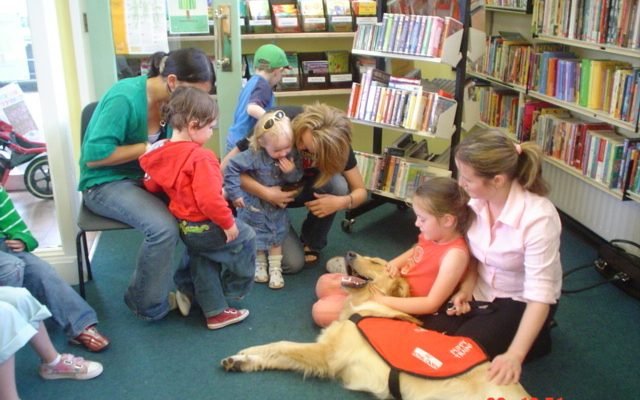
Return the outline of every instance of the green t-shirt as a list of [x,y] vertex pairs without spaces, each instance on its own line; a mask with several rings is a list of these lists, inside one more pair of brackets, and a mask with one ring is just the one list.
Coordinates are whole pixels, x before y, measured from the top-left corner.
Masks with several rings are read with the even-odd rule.
[[146,90],[147,76],[140,76],[121,80],[105,93],[97,106],[86,130],[82,146],[80,161],[80,180],[78,189],[82,191],[99,184],[125,179],[139,179],[143,178],[143,172],[137,160],[118,165],[90,168],[85,163],[103,159],[111,155],[117,146],[148,142],[147,94]]
[[15,208],[13,203],[4,188],[0,187],[0,236],[7,239],[20,240],[25,244],[26,251],[30,252],[36,249],[39,244],[28,228]]

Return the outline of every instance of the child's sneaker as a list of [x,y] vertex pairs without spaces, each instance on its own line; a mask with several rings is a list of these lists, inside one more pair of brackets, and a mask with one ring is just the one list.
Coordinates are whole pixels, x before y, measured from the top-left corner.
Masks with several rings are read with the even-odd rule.
[[207,317],[207,327],[212,330],[219,329],[227,326],[232,324],[240,322],[247,318],[249,314],[249,310],[244,309],[238,310],[234,308],[229,307],[219,314],[211,317]]
[[84,329],[79,335],[74,338],[69,340],[70,343],[84,346],[88,350],[94,352],[98,352],[102,351],[108,347],[110,343],[109,340],[98,331],[95,324]]
[[40,365],[39,370],[40,376],[44,379],[50,380],[57,379],[65,379],[86,380],[94,378],[100,375],[103,371],[103,367],[101,363],[85,360],[81,357],[77,357],[72,354],[62,354],[58,363],[54,366],[50,366],[44,363]]
[[265,283],[269,281],[269,275],[267,269],[267,265],[265,264],[260,263],[256,263],[256,268],[255,272],[254,281],[257,283]]
[[282,270],[278,268],[269,268],[269,288],[274,289],[280,289],[284,287],[284,280],[282,274]]
[[192,305],[192,301],[190,297],[184,293],[178,290],[176,290],[175,295],[177,306],[182,316],[188,316]]
[[347,274],[347,266],[346,262],[345,257],[341,256],[337,256],[328,260],[326,264],[326,268],[327,272],[332,273],[338,273]]

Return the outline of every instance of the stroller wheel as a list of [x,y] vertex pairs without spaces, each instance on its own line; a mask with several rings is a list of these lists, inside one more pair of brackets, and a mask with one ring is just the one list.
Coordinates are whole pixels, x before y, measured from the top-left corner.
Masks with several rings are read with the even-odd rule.
[[53,199],[53,192],[49,167],[47,156],[41,156],[32,160],[27,167],[24,174],[24,181],[26,189],[34,196],[43,199]]

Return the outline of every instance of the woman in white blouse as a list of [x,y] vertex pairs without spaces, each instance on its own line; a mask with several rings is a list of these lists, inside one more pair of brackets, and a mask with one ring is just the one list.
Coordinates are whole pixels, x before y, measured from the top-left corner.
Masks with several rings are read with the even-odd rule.
[[[501,385],[519,381],[523,362],[548,354],[551,348],[550,325],[561,292],[562,270],[559,253],[561,225],[557,210],[547,197],[548,187],[541,175],[542,152],[534,142],[516,144],[503,134],[495,131],[483,131],[469,136],[458,145],[455,154],[459,183],[471,197],[470,205],[478,215],[467,234],[470,249],[476,260],[475,268],[471,268],[452,300],[454,307],[444,313],[424,318],[426,327],[454,335],[470,337],[483,347],[492,361],[488,378]],[[471,312],[470,300],[490,302],[489,308],[480,312]]]

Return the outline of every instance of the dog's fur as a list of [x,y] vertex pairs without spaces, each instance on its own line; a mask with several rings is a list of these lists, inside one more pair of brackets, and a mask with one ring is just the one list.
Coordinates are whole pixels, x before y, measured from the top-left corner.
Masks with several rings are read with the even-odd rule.
[[[346,260],[357,274],[369,280],[369,284],[359,289],[349,289],[350,295],[339,319],[323,330],[315,343],[302,343],[283,341],[247,348],[234,355],[222,360],[221,365],[228,371],[291,370],[301,372],[305,375],[340,380],[346,389],[370,392],[380,399],[391,398],[388,386],[389,367],[361,335],[355,324],[347,319],[356,312],[363,316],[385,317],[420,322],[409,315],[371,301],[374,288],[388,295],[405,297],[409,295],[409,284],[401,277],[392,278],[386,273],[384,260],[360,256],[350,252]],[[485,362],[466,373],[449,379],[428,379],[400,373],[400,385],[402,398],[406,400],[437,399],[480,399],[495,398],[518,399],[531,397],[520,384],[499,386],[487,380],[489,363]]]

